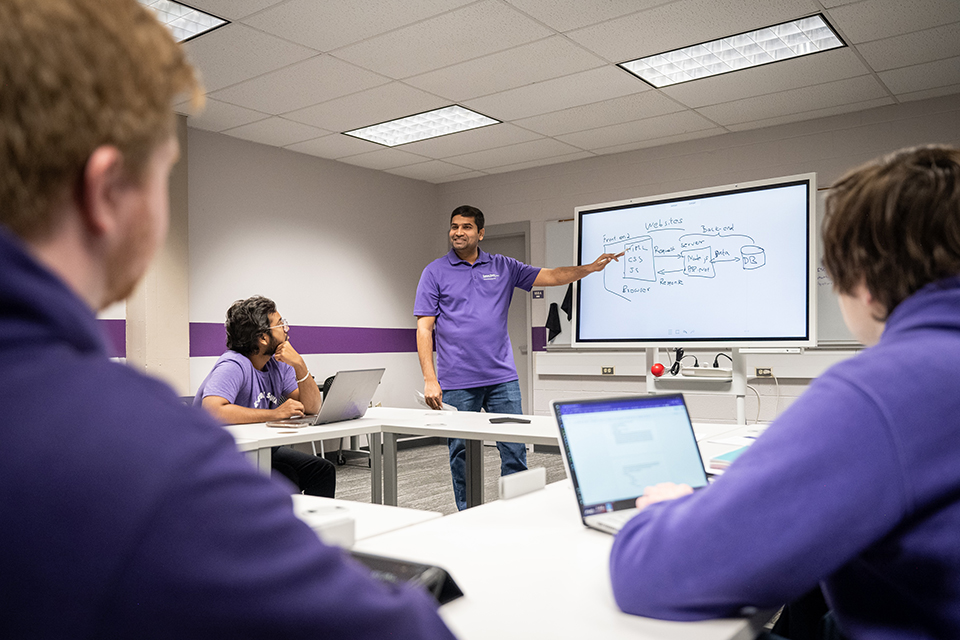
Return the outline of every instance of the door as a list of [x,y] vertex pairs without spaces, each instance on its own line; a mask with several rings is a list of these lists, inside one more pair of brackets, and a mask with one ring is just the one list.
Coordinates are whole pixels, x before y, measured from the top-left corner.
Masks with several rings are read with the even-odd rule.
[[[515,289],[509,312],[508,329],[523,400],[523,412],[528,413],[530,408],[529,381],[530,353],[528,339],[530,324],[528,317],[528,293],[520,289]],[[488,253],[502,255],[514,258],[522,262],[526,262],[526,237],[521,234],[485,238],[481,243],[481,248]]]

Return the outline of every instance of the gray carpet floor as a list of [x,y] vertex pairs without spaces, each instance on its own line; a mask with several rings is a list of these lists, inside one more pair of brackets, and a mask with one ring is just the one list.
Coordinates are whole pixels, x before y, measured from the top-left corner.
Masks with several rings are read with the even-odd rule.
[[[447,445],[424,446],[398,451],[398,506],[439,512],[448,515],[456,512],[449,466]],[[370,470],[363,459],[351,459],[344,465],[337,467],[337,498],[370,503]],[[499,453],[495,446],[484,446],[484,502],[498,500]],[[567,477],[559,453],[528,452],[528,468],[542,467],[546,468],[547,484]]]

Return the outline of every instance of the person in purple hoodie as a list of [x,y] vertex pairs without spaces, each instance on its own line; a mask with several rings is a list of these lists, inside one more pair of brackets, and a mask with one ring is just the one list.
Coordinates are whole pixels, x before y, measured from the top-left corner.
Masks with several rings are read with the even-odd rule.
[[822,374],[715,483],[696,493],[676,484],[651,487],[637,502],[642,511],[616,536],[609,563],[617,605],[629,613],[678,621],[735,616],[746,607],[775,608],[821,585],[838,631],[850,639],[960,638],[960,397],[955,388],[960,361],[960,149],[930,145],[900,151],[851,171],[831,187],[823,227],[824,263],[837,291],[844,320],[857,339],[869,348]]
[[199,85],[182,49],[149,10],[132,0],[0,0],[0,386],[4,398],[0,428],[0,610],[0,639],[125,638],[152,639],[249,638],[451,638],[431,597],[419,588],[381,584],[337,548],[323,545],[313,531],[294,516],[289,490],[257,472],[237,450],[233,438],[203,411],[185,406],[170,387],[108,358],[94,311],[126,297],[140,279],[167,231],[168,175],[179,154],[171,104],[188,96],[199,100]]

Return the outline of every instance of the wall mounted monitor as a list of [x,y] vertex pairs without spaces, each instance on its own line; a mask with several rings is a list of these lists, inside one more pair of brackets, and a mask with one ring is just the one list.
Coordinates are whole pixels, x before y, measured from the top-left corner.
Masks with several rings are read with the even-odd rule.
[[816,174],[793,176],[576,208],[575,250],[579,264],[588,264],[605,252],[626,252],[620,261],[579,281],[576,293],[573,346],[622,348],[657,347],[815,347],[815,210]]

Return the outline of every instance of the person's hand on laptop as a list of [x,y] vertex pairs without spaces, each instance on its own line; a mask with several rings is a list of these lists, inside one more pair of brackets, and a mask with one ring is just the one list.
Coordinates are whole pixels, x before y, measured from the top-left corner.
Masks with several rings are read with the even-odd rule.
[[644,488],[644,493],[636,501],[637,510],[641,510],[650,505],[662,501],[675,499],[693,493],[693,489],[688,484],[678,484],[667,482],[651,486]]
[[303,404],[296,400],[292,399],[288,399],[272,411],[276,414],[276,419],[285,419],[302,417],[305,413]]

